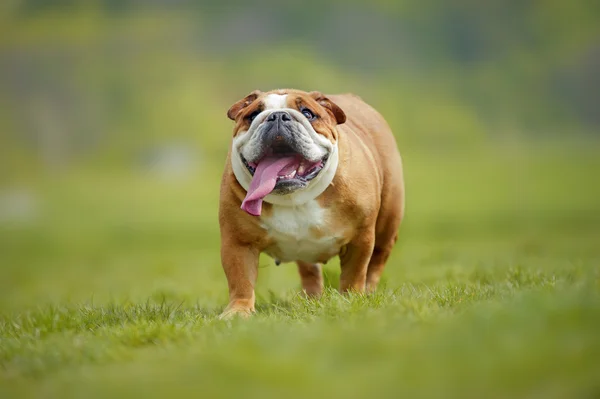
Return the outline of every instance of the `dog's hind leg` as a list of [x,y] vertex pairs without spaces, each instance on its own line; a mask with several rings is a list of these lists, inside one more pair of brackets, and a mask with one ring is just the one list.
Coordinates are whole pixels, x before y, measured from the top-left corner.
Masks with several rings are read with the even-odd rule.
[[387,261],[397,238],[397,233],[391,240],[389,239],[385,242],[376,242],[368,267],[367,271],[366,288],[367,292],[373,292],[376,290]]
[[301,261],[297,261],[298,269],[301,278],[302,288],[306,295],[313,297],[317,297],[321,295],[323,291],[323,285],[324,287],[321,265],[317,263],[310,263]]
[[367,292],[372,292],[376,290],[387,261],[396,242],[398,237],[398,230],[404,215],[404,198],[403,194],[404,190],[403,185],[397,185],[392,187],[382,199],[382,203],[376,225],[376,231],[375,244],[367,270],[366,287]]

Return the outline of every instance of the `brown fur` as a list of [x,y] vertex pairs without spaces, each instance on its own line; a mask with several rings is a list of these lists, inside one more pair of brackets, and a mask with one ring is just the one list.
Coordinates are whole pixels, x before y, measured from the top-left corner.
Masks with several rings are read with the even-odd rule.
[[[341,237],[331,252],[322,255],[320,261],[325,262],[333,255],[339,254],[341,267],[340,291],[374,291],[397,237],[397,231],[404,214],[404,186],[401,160],[395,140],[388,125],[380,114],[353,94],[325,96],[317,92],[308,93],[295,90],[277,90],[268,93],[254,92],[232,106],[227,114],[235,120],[234,136],[249,127],[248,115],[260,110],[262,97],[271,93],[288,94],[287,106],[298,109],[303,104],[320,116],[312,125],[316,131],[338,145],[339,157],[338,169],[332,183],[316,200],[329,212],[325,228],[313,232],[317,237],[331,235]],[[237,181],[231,167],[230,154],[227,159],[222,181],[219,215],[221,230],[222,262],[229,285],[230,302],[223,316],[238,314],[247,315],[254,311],[254,289],[260,252],[277,253],[277,245],[260,224],[260,218],[271,215],[272,205],[263,202],[263,216],[257,217],[249,215],[239,208],[246,192]],[[319,295],[324,287],[320,267],[300,260],[298,266],[303,288],[308,295]]]

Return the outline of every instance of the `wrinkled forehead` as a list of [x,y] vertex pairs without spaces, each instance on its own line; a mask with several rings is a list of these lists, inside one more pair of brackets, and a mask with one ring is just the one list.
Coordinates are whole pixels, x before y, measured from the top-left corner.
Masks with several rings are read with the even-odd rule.
[[278,94],[270,93],[261,95],[256,101],[254,101],[242,111],[246,116],[256,112],[271,111],[282,109],[297,108],[300,101],[298,101],[298,96],[287,93]]
[[268,93],[258,100],[258,104],[261,110],[274,110],[287,108],[298,109],[302,105],[316,105],[316,101],[311,97],[308,94],[304,95],[301,93]]
[[316,110],[318,107],[312,103],[316,103],[310,96],[306,95],[306,96],[301,93],[266,93],[262,95],[248,106],[242,110],[243,114],[241,115],[250,115],[256,112],[271,111],[282,109],[294,109],[298,110],[303,106],[310,106]]
[[261,100],[264,110],[274,110],[286,108],[292,108],[294,104],[287,102],[291,100],[291,96],[288,94],[268,94]]
[[[270,112],[282,109],[290,109],[298,111],[308,107],[315,115],[322,117],[326,117],[326,111],[320,106],[318,102],[307,93],[301,92],[282,92],[263,93],[254,101],[240,112],[240,117],[236,118],[236,126],[234,129],[234,136],[241,132],[248,131],[252,123],[250,116],[257,113]],[[321,130],[327,130],[327,119],[319,119],[311,123],[312,127],[318,134],[329,135],[329,133]]]

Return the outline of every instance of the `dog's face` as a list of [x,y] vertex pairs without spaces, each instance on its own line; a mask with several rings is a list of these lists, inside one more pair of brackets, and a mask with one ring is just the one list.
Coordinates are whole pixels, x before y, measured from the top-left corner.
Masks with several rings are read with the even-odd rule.
[[345,122],[345,114],[339,107],[320,93],[288,90],[265,93],[255,91],[233,105],[228,112],[228,117],[235,121],[234,134],[231,159],[233,170],[239,183],[247,190],[249,195],[274,203],[303,203],[320,194],[330,183],[337,167],[337,142],[338,138],[337,125]]

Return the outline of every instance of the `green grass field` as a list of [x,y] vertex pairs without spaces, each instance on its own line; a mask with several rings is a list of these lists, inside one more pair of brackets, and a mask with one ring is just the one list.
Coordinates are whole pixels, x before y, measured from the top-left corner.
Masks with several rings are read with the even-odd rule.
[[407,216],[378,292],[370,296],[340,296],[336,291],[339,268],[336,260],[326,266],[327,293],[321,300],[307,300],[298,295],[299,283],[294,264],[277,266],[267,257],[261,258],[257,296],[258,313],[249,320],[220,321],[216,318],[227,302],[226,282],[220,265],[217,214],[220,169],[209,163],[187,179],[168,181],[133,171],[125,173],[82,169],[42,179],[27,179],[18,184],[36,197],[37,216],[29,220],[0,224],[0,397],[86,398],[91,397],[320,397],[593,398],[600,397],[600,199],[598,143],[582,145],[501,145],[464,152],[404,152],[407,186]]

